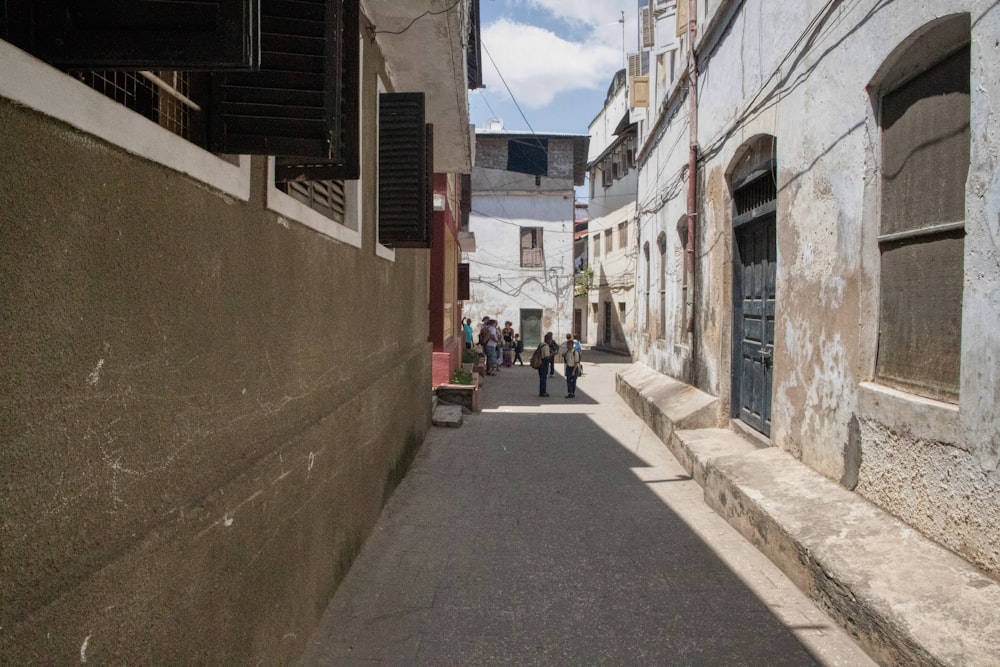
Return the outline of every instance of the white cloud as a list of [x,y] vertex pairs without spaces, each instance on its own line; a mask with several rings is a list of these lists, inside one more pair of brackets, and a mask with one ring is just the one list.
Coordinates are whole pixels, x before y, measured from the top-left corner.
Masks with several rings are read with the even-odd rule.
[[[610,76],[622,66],[621,25],[614,22],[611,32],[600,25],[591,25],[588,38],[579,42],[566,40],[545,27],[523,24],[504,17],[483,28],[482,40],[517,100],[523,106],[535,109],[549,105],[560,93],[582,89],[602,89],[607,86]],[[506,90],[492,65],[486,64],[484,72],[487,88],[500,91]],[[572,4],[567,0],[543,0],[550,4]],[[601,3],[591,0],[580,5],[597,5]]]

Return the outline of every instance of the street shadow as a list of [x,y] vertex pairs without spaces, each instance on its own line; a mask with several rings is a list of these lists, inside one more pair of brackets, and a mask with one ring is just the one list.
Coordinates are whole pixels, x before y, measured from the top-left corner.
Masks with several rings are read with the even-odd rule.
[[458,429],[436,429],[388,506],[324,618],[313,644],[326,654],[399,664],[512,664],[809,665],[820,664],[792,632],[654,490],[660,484],[686,481],[686,476],[652,470],[640,479],[651,464],[632,453],[622,440],[585,415],[550,413],[486,414]]

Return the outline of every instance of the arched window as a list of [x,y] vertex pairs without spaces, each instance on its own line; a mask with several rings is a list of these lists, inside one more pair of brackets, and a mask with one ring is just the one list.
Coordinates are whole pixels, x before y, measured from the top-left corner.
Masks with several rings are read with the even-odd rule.
[[970,160],[970,18],[966,13],[936,20],[907,39],[890,57],[869,89],[877,106],[881,139],[880,169],[881,209],[878,243],[880,255],[880,304],[876,378],[886,384],[934,398],[956,401],[959,392],[965,215],[965,189]]

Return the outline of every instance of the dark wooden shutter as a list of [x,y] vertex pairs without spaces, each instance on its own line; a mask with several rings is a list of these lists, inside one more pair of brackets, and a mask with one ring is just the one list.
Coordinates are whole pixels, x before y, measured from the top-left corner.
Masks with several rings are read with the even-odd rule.
[[470,265],[467,263],[459,263],[457,266],[457,300],[468,300],[471,298],[470,281]]
[[47,62],[70,69],[142,70],[147,69],[191,70],[248,70],[257,67],[260,61],[259,26],[259,0],[39,0],[34,7],[34,34],[25,48]]
[[425,123],[425,99],[423,93],[385,93],[380,95],[379,140],[379,239],[381,243],[399,248],[430,248],[433,193],[433,146],[431,126]]
[[480,0],[472,0],[470,8],[470,24],[468,40],[466,49],[467,71],[467,87],[471,90],[483,88],[480,34]]
[[472,208],[472,195],[471,174],[462,174],[460,179],[461,185],[461,191],[460,204],[461,218],[460,229],[468,232],[470,216]]
[[212,150],[225,153],[299,156],[279,163],[279,180],[309,180],[357,178],[358,167],[359,21],[357,0],[262,0],[261,35],[261,66],[259,72],[223,74],[213,77],[213,99],[210,134]]

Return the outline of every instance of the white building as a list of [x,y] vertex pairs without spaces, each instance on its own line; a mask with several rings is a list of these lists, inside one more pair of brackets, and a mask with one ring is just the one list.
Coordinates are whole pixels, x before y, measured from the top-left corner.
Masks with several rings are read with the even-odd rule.
[[470,267],[470,296],[464,312],[475,321],[489,314],[500,322],[510,321],[528,346],[538,343],[548,330],[560,335],[570,331],[573,300],[573,236],[575,212],[574,186],[584,184],[588,137],[576,135],[508,132],[496,130],[477,130],[475,164],[472,177],[472,208],[468,229],[476,236],[476,251],[465,255]]
[[588,284],[587,297],[579,299],[586,310],[584,341],[594,347],[630,354],[630,340],[634,339],[636,320],[635,275],[638,252],[636,242],[636,193],[638,172],[636,168],[637,127],[630,117],[625,69],[613,76],[603,108],[589,126],[591,141],[588,159],[589,183],[589,216],[587,246],[588,266],[582,268],[581,284]]
[[[698,73],[695,106],[683,70],[674,85],[649,93],[638,153],[639,330],[634,343],[640,361],[715,398],[719,425],[743,429],[874,503],[996,577],[1000,574],[1000,421],[996,408],[1000,389],[1000,141],[994,129],[1000,126],[1000,14],[991,0],[929,0],[917,3],[854,2],[850,3],[697,0],[695,48]],[[659,79],[660,46],[646,46],[655,71],[630,77],[641,88]],[[675,2],[653,2],[653,16],[674,16]],[[693,138],[697,150],[694,175],[689,167],[688,148]],[[693,216],[688,217],[690,179],[694,178]],[[682,2],[679,25],[684,31],[688,2]],[[679,55],[686,59],[687,39],[681,35]],[[690,251],[691,269],[681,260]]]

